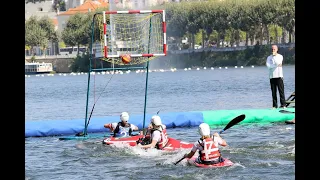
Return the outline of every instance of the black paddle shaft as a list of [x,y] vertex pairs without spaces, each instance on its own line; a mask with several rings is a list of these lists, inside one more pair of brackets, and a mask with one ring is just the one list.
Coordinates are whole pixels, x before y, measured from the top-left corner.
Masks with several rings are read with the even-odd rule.
[[184,157],[180,159],[176,162],[173,164],[175,165],[182,161],[182,160],[186,158]]

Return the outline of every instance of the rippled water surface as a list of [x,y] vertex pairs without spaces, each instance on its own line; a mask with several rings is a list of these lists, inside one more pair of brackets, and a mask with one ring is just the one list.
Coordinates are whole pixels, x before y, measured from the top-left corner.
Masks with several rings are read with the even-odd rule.
[[[91,139],[83,141],[75,140],[60,141],[57,137],[25,138],[25,173],[26,179],[37,179],[41,180],[52,179],[189,179],[283,179],[295,179],[295,125],[287,125],[283,123],[269,123],[267,124],[245,124],[237,125],[224,132],[222,136],[227,142],[229,146],[221,148],[222,155],[234,162],[235,166],[211,169],[203,169],[187,165],[185,160],[176,165],[172,164],[181,158],[189,150],[181,150],[173,152],[166,152],[154,150],[144,151],[135,147],[120,147],[108,146],[101,143],[102,139]],[[271,92],[266,67],[252,67],[236,68],[230,67],[227,69],[199,70],[168,72],[155,72],[149,73],[147,104],[147,113],[166,112],[179,112],[200,110],[270,108],[272,104],[271,99]],[[25,112],[26,121],[37,120],[75,119],[84,118],[86,105],[87,75],[56,75],[54,76],[33,76],[25,78],[26,114]],[[134,114],[143,114],[143,109],[146,73],[129,73],[110,75],[111,74],[91,76],[89,111],[91,109],[94,101],[96,104],[92,116],[100,116],[117,115],[124,110]],[[197,127],[181,128],[168,129],[168,133],[171,137],[189,142],[194,142],[198,140]],[[287,97],[295,90],[295,66],[284,66],[284,73],[285,93]],[[218,131],[224,128],[220,126],[212,127],[212,131]]]

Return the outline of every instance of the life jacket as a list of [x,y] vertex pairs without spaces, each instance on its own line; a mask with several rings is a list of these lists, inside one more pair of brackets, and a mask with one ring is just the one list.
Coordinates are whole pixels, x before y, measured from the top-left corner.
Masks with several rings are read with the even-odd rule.
[[121,126],[124,124],[121,122],[119,122],[116,127],[114,131],[114,133],[113,137],[121,137],[130,136],[132,135],[132,131],[131,124],[129,123],[125,126]]
[[151,134],[155,131],[160,131],[160,135],[161,139],[160,140],[155,146],[156,148],[161,150],[162,149],[167,145],[168,141],[168,139],[166,129],[162,130],[162,131],[158,129],[152,129],[150,132],[150,134],[148,133],[145,137],[138,140],[137,143],[141,143],[143,145],[151,144],[152,142]]
[[198,141],[198,142],[203,148],[203,150],[201,151],[199,151],[199,157],[202,162],[206,164],[209,163],[210,165],[212,161],[216,162],[217,158],[220,159],[221,155],[219,149],[219,148],[214,145],[214,142],[212,138],[208,138],[204,139],[199,139],[203,142]]
[[155,147],[156,147],[156,148],[161,150],[167,145],[168,141],[168,139],[166,129],[161,130],[157,129],[154,130],[153,131],[152,129],[151,134],[155,131],[160,131],[160,134],[161,138],[159,142],[158,141]]

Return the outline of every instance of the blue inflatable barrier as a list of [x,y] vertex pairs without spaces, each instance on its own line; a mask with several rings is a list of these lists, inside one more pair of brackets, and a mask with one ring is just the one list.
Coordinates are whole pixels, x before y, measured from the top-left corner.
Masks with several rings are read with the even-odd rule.
[[[276,122],[282,122],[293,119],[295,110],[294,108],[287,108],[286,111],[290,111],[293,113],[281,113],[278,109],[274,110],[268,109],[236,110],[228,110],[206,111],[177,112],[167,113],[161,113],[162,123],[166,125],[168,128],[197,126],[203,122],[207,122],[210,126],[215,125],[226,125],[231,120],[237,116],[242,114],[246,114],[246,119],[242,123]],[[84,131],[84,119],[74,119],[72,120],[57,120],[35,121],[25,121],[25,137],[59,136],[76,134]],[[87,128],[88,133],[108,132],[110,129],[104,128],[104,124],[120,121],[119,116],[109,116],[105,117],[92,117]],[[143,125],[143,114],[139,115],[133,115],[130,115],[129,122],[136,125],[141,129]],[[153,114],[146,114],[146,119],[144,127],[147,127]]]

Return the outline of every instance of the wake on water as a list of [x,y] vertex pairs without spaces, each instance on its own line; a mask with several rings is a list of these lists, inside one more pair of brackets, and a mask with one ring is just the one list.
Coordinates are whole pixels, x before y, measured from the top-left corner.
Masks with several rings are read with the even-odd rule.
[[[183,154],[189,153],[191,149],[181,149],[174,151],[164,151],[158,150],[155,148],[143,149],[137,146],[130,146],[126,144],[112,144],[111,146],[114,148],[121,149],[121,151],[126,151],[124,152],[139,156],[143,158],[149,159],[152,158],[156,163],[157,161],[156,166],[160,166],[175,165],[173,164],[185,155]],[[183,159],[179,164],[181,166],[188,166],[187,160]],[[235,162],[233,166],[230,167],[240,167],[245,168],[245,166],[241,165],[240,162]],[[194,155],[197,156],[197,153]]]
[[[103,142],[99,141],[94,141],[90,142],[82,142],[75,145],[76,149],[88,149],[95,150],[99,149],[98,145],[102,147],[99,147],[104,150],[105,155],[108,156],[107,154],[111,153],[113,155],[119,154],[120,155],[125,155],[129,156],[133,155],[138,156],[142,158],[151,159],[151,158],[157,163],[155,164],[159,166],[166,165],[172,165],[185,155],[183,154],[189,153],[191,149],[180,149],[173,151],[164,151],[158,150],[154,148],[143,149],[137,146],[130,146],[130,145],[126,143],[122,143],[107,145],[101,143]],[[226,147],[221,147],[222,151],[227,151],[232,154],[233,153],[239,153],[240,148],[232,148],[228,146]],[[179,164],[181,166],[186,166],[188,165],[187,160],[183,159]],[[234,166],[239,166],[244,168],[245,167],[239,163],[241,162],[235,162]],[[197,153],[194,155],[197,156]]]
[[[125,143],[121,143],[108,145],[104,145],[101,141],[95,141],[93,142],[82,142],[75,145],[76,149],[97,149],[97,146],[101,146],[101,148],[105,148],[105,153],[113,152],[112,153],[113,155],[118,154],[124,155],[125,154],[130,156],[131,155],[140,156],[138,157],[149,159],[151,158],[155,160],[157,166],[158,165],[165,165],[172,164],[177,161],[187,153],[190,152],[190,149],[180,149],[173,151],[166,151],[158,150],[154,148],[143,149],[137,146],[130,146],[129,144]],[[183,165],[187,165],[187,164],[186,160],[185,162],[180,162],[182,166]]]

